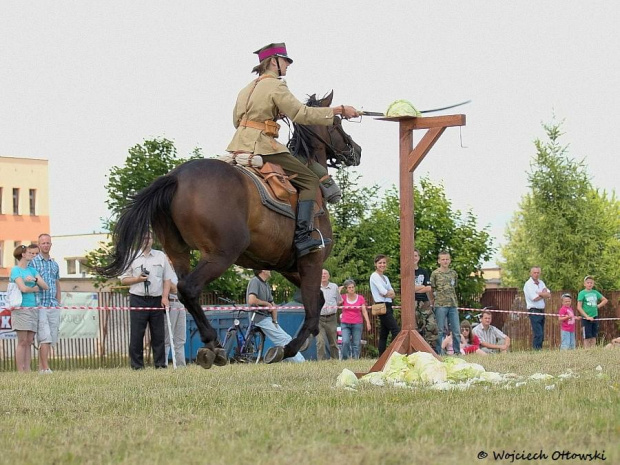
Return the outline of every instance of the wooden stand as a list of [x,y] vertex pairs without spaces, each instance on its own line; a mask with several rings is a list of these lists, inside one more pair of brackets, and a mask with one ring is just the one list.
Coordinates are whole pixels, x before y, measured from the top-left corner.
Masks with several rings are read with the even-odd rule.
[[[443,133],[447,127],[462,126],[466,124],[465,114],[431,117],[410,117],[378,118],[385,121],[395,121],[399,123],[400,152],[399,156],[400,188],[400,236],[401,282],[401,307],[402,330],[370,370],[370,372],[381,371],[392,353],[410,354],[417,351],[423,351],[431,353],[438,357],[434,350],[422,337],[418,332],[415,314],[415,273],[413,261],[414,241],[414,221],[413,172]],[[413,130],[426,129],[427,131],[414,149],[413,147]],[[366,373],[357,373],[358,377]]]

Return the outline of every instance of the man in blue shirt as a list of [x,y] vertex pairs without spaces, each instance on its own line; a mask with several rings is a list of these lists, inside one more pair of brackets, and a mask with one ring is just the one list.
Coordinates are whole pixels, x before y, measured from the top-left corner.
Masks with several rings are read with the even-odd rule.
[[37,338],[39,345],[39,371],[42,373],[51,373],[48,362],[52,347],[57,343],[60,321],[60,310],[61,292],[59,279],[59,266],[54,259],[50,258],[50,252],[52,243],[50,234],[43,233],[38,236],[39,254],[28,264],[37,270],[43,279],[49,285],[49,290],[41,290],[38,295],[39,315],[39,319],[37,333]]

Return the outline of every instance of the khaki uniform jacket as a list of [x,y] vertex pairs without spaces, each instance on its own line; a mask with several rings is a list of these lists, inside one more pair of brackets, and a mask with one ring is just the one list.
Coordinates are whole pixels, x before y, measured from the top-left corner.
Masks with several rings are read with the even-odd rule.
[[266,135],[262,130],[250,127],[239,126],[243,117],[248,120],[262,123],[267,120],[277,121],[280,114],[284,114],[295,123],[310,125],[314,124],[327,126],[333,124],[333,109],[321,107],[308,107],[295,98],[283,80],[277,79],[276,73],[268,72],[274,78],[263,78],[257,84],[255,79],[239,93],[233,113],[233,124],[237,130],[231,142],[227,148],[228,152],[245,152],[262,155],[269,155],[279,153],[290,153],[286,146],[280,143],[272,137]]

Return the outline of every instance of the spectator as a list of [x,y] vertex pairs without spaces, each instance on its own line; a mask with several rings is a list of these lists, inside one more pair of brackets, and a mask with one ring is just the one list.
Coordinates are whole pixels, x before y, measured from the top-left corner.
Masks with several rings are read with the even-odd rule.
[[381,303],[385,303],[386,307],[386,313],[378,316],[381,324],[379,339],[379,355],[381,356],[387,347],[387,343],[388,335],[391,333],[393,341],[400,332],[400,328],[394,317],[392,304],[392,300],[396,296],[388,277],[384,274],[387,267],[387,256],[380,254],[374,258],[375,269],[370,278],[370,285],[371,291],[375,304]]
[[42,373],[50,373],[52,372],[49,366],[49,359],[52,348],[57,344],[60,322],[60,311],[61,291],[60,287],[59,266],[55,260],[50,256],[50,252],[52,244],[51,236],[48,234],[40,234],[38,238],[38,246],[39,252],[30,263],[29,266],[34,267],[48,285],[49,289],[40,291],[38,295],[39,303],[39,314],[37,334],[37,338],[39,345],[39,371]]
[[35,268],[28,266],[35,256],[36,246],[29,246],[21,245],[16,247],[13,254],[18,263],[10,272],[10,281],[16,284],[22,294],[21,308],[13,310],[11,314],[11,324],[17,335],[17,345],[15,355],[17,372],[29,372],[31,361],[31,349],[38,326],[39,314],[37,307],[36,295],[42,290],[46,290],[50,288]]
[[319,333],[316,338],[317,356],[318,361],[326,359],[326,349],[328,349],[329,359],[339,360],[339,355],[337,341],[338,311],[337,307],[342,304],[343,301],[337,285],[329,281],[331,275],[327,269],[322,269],[321,290],[324,296],[325,302],[321,310],[319,321]]
[[572,306],[572,298],[570,294],[562,294],[562,306],[559,310],[559,320],[561,324],[561,341],[560,350],[575,349],[576,345],[575,340],[575,315]]
[[164,252],[152,249],[153,237],[149,232],[143,239],[142,250],[120,278],[121,284],[129,286],[130,300],[130,335],[129,352],[131,368],[137,370],[144,368],[143,352],[144,348],[144,337],[148,323],[150,331],[154,365],[156,369],[166,368],[165,335],[165,307],[169,306],[169,295],[173,271]]
[[346,292],[342,297],[343,303],[343,307],[341,319],[342,337],[342,359],[347,360],[351,355],[353,359],[359,359],[360,355],[360,348],[363,323],[365,322],[367,331],[371,331],[371,324],[368,315],[364,297],[356,292],[355,282],[350,279],[344,282],[343,286]]
[[606,349],[615,348],[620,348],[620,337],[618,337],[613,339],[612,340],[609,344],[608,343],[605,347]]
[[584,280],[584,285],[585,289],[581,290],[578,295],[578,310],[583,317],[582,324],[584,331],[584,348],[594,347],[596,343],[596,339],[599,330],[598,317],[598,310],[607,304],[608,300],[598,291],[594,289],[594,278],[590,276],[586,276]]
[[510,338],[497,328],[491,325],[492,317],[492,313],[484,310],[482,313],[481,323],[473,329],[473,334],[479,338],[481,350],[488,353],[506,352],[510,346]]
[[462,344],[461,349],[462,353],[467,354],[471,354],[473,353],[486,356],[488,354],[480,348],[480,340],[478,336],[474,334],[472,330],[471,324],[468,320],[464,320],[460,322],[461,334],[461,338]]
[[[530,269],[530,278],[526,282],[523,289],[527,307],[530,313],[545,313],[545,299],[550,298],[551,294],[541,279],[540,281],[541,267],[535,266]],[[529,317],[531,324],[533,336],[533,350],[542,350],[544,338],[545,315],[530,314]]]
[[[249,281],[246,292],[246,301],[249,307],[261,306],[266,307],[271,314],[271,318],[260,314],[256,313],[254,320],[254,324],[262,329],[266,337],[270,339],[276,347],[283,347],[291,341],[292,337],[281,328],[277,323],[277,309],[273,302],[272,289],[267,283],[271,275],[271,270],[254,270],[254,277]],[[289,357],[284,361],[299,362],[303,362],[306,360],[299,351],[294,357]]]
[[[453,342],[453,335],[451,331],[450,331],[446,328],[443,333],[447,333],[447,335],[443,340],[441,345],[442,351],[442,353],[444,353],[448,355],[454,355]],[[463,338],[459,335],[460,343],[463,346],[464,342]]]
[[[185,350],[186,332],[186,312],[185,308],[178,298],[177,291],[178,277],[172,269],[169,298],[170,306],[169,316],[173,339],[172,355],[175,359],[177,366],[186,366]],[[166,365],[168,365],[168,357],[171,348],[170,339],[170,331],[166,322],[165,329],[165,357]]]
[[438,329],[436,318],[433,309],[433,302],[432,289],[430,285],[430,274],[427,269],[419,267],[420,255],[419,250],[415,249],[413,255],[413,261],[415,269],[415,298],[416,320],[418,331],[434,351],[437,347]]
[[[453,334],[460,334],[460,326],[457,306],[458,306],[456,293],[457,279],[457,274],[454,270],[450,269],[451,257],[449,253],[445,251],[441,251],[438,255],[438,260],[439,268],[432,272],[430,280],[432,289],[434,294],[435,312],[439,332],[437,352],[441,353],[441,343],[445,335],[447,326]],[[460,354],[460,338],[453,338],[454,354]]]

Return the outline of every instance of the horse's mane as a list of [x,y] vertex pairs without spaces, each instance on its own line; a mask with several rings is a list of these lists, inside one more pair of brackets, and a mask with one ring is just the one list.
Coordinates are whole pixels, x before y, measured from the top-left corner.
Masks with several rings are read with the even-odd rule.
[[[310,129],[306,126],[295,123],[291,123],[293,128],[292,135],[287,145],[289,149],[294,156],[303,158],[305,160],[313,160],[318,161],[312,150],[314,137]],[[320,104],[320,99],[316,99],[316,94],[309,96],[304,105],[311,107],[318,107]]]

